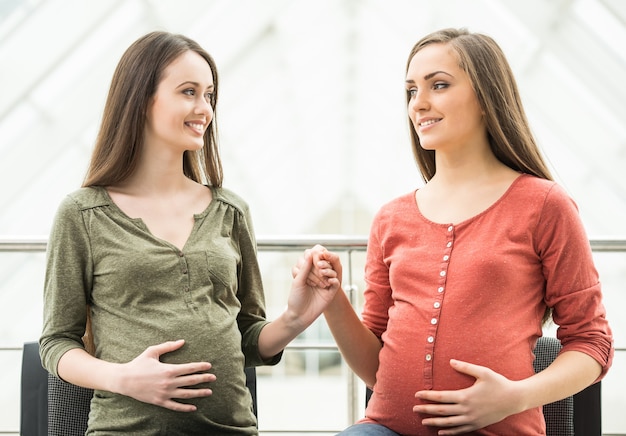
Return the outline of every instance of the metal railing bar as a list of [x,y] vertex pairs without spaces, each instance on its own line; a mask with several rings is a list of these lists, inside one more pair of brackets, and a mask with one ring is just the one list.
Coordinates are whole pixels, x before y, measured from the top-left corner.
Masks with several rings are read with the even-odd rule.
[[286,346],[287,349],[296,350],[317,350],[324,351],[328,350],[333,351],[338,351],[338,348],[335,342],[329,343],[318,343],[302,342],[300,343],[296,342],[292,342]]
[[[330,250],[347,251],[365,251],[367,244],[367,237],[363,236],[325,235],[284,236],[258,236],[257,244],[259,251],[292,251],[303,250],[317,244],[323,245]],[[46,250],[47,238],[42,236],[24,237],[12,237],[0,236],[0,252],[42,252]],[[618,252],[626,251],[626,238],[590,238],[590,244],[593,251],[600,252],[614,251]]]
[[617,252],[626,251],[626,239],[617,238],[590,238],[590,244],[593,252]]
[[[257,246],[259,251],[296,251],[310,248],[316,244],[324,245],[328,250],[345,251],[365,251],[367,244],[367,237],[363,236],[325,235],[283,236],[261,236],[257,238]],[[42,236],[24,237],[4,237],[0,236],[0,252],[45,252],[48,238]],[[626,240],[623,245],[626,247]]]
[[47,238],[43,237],[0,237],[0,252],[41,252],[46,250]]

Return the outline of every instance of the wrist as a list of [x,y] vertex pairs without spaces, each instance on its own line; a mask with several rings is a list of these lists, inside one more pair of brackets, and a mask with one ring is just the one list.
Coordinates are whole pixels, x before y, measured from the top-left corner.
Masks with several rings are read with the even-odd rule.
[[291,310],[288,306],[281,315],[274,321],[279,321],[283,328],[288,332],[295,338],[300,333],[305,330],[308,325],[303,321],[300,315],[296,312]]
[[124,369],[124,364],[114,363],[107,363],[106,368],[103,368],[106,375],[104,378],[105,382],[105,390],[113,393],[125,395],[125,387],[128,383],[128,378]]
[[513,398],[512,405],[514,408],[514,413],[520,413],[536,406],[533,402],[533,398],[531,392],[528,379],[523,380],[513,381]]

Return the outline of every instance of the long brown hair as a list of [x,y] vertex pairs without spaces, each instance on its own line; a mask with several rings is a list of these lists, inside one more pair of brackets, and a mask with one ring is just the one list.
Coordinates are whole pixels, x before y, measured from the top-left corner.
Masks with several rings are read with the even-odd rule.
[[[185,151],[183,158],[183,170],[185,175],[196,182],[209,184],[218,188],[222,185],[223,175],[217,140],[216,118],[215,114],[218,94],[218,76],[214,59],[197,43],[186,36],[165,32],[152,32],[135,41],[125,52],[120,60],[114,73],[103,113],[101,124],[83,186],[107,186],[122,182],[134,172],[143,146],[143,136],[148,106],[161,80],[165,68],[183,53],[189,50],[196,52],[206,60],[212,70],[214,89],[210,102],[214,113],[212,122],[204,135],[204,146],[201,150],[193,152]],[[83,340],[85,348],[90,354],[96,355],[91,326],[91,309],[88,304],[86,328]]]
[[[427,45],[438,43],[449,44],[459,57],[459,67],[468,74],[481,108],[484,112],[490,147],[496,158],[509,167],[520,172],[534,175],[545,179],[552,180],[550,172],[541,154],[530,129],[513,73],[502,50],[491,37],[477,33],[471,33],[465,29],[449,29],[440,30],[427,35],[415,44],[410,53],[407,63],[407,70],[414,55]],[[429,181],[436,172],[435,151],[422,149],[417,132],[409,122],[413,153],[424,180]],[[411,97],[407,92],[407,105]]]
[[214,60],[198,43],[186,36],[157,31],[149,33],[135,41],[125,52],[121,58],[114,73],[103,113],[102,121],[83,186],[106,186],[120,183],[132,174],[136,167],[143,145],[143,137],[147,111],[149,103],[156,91],[166,67],[182,54],[189,50],[196,52],[206,60],[210,67],[213,75],[214,89],[210,102],[214,112],[214,116],[210,126],[204,134],[204,147],[198,151],[185,151],[183,158],[183,170],[185,175],[194,181],[220,187],[223,179],[222,166],[217,143],[217,131],[215,114],[218,92],[218,76]]

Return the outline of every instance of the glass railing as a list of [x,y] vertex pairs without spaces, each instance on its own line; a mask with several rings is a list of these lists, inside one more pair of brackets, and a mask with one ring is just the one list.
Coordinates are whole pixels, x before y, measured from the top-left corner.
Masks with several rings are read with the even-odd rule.
[[[364,415],[364,386],[345,365],[322,317],[288,346],[282,362],[275,367],[258,367],[259,427],[261,434],[334,434]],[[25,341],[36,340],[40,331],[41,291],[45,258],[46,238],[38,237],[5,238],[0,238],[0,301],[0,372],[6,378],[0,384],[8,387],[0,398],[0,434],[19,435],[19,379],[21,360],[21,346]],[[268,318],[273,319],[284,307],[291,280],[291,268],[303,250],[319,243],[341,255],[344,273],[343,287],[358,314],[362,306],[363,272],[367,239],[363,236],[319,235],[259,237],[257,242],[267,301]],[[626,239],[595,238],[590,241],[602,281],[608,313],[616,338],[616,356],[613,367],[603,384],[603,423],[607,434],[626,434],[626,423],[620,423],[621,417],[619,410],[626,409],[626,400],[620,387],[626,385],[626,325],[618,323],[626,307],[626,292],[623,286],[626,281]],[[294,411],[285,411],[291,404]]]

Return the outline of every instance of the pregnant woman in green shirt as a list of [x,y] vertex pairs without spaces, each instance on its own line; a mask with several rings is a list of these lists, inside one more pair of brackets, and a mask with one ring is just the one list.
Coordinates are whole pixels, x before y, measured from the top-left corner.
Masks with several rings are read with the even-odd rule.
[[[317,318],[340,286],[336,273],[324,262],[314,266],[311,258],[294,280],[286,311],[271,323],[265,319],[264,295],[256,252],[256,244],[247,204],[238,196],[222,187],[222,169],[216,141],[215,111],[219,78],[212,57],[192,39],[164,32],[153,32],[138,39],[126,50],[114,74],[92,158],[83,187],[67,196],[59,207],[49,239],[45,285],[44,329],[40,340],[42,361],[48,371],[69,382],[94,389],[87,434],[257,435],[256,421],[245,384],[244,367],[278,363],[283,348]],[[318,287],[307,286],[307,276],[323,279]],[[86,332],[94,344],[89,353]]]

